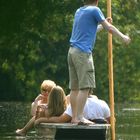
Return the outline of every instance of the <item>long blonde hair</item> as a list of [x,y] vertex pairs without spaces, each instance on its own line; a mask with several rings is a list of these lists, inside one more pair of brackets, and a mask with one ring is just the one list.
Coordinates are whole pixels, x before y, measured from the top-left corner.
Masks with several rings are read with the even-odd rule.
[[55,86],[52,90],[48,97],[48,115],[49,117],[54,116],[59,116],[65,111],[67,103],[66,105],[66,96],[64,90],[59,86]]

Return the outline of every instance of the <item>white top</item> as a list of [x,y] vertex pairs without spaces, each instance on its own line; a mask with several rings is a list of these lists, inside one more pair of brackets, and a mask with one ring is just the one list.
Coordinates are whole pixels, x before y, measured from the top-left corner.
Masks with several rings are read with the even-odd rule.
[[[84,110],[84,117],[87,119],[93,120],[96,119],[105,119],[109,117],[110,117],[110,109],[106,102],[100,99],[92,98],[88,98],[85,105]],[[71,106],[69,105],[64,113],[72,117],[72,113]]]

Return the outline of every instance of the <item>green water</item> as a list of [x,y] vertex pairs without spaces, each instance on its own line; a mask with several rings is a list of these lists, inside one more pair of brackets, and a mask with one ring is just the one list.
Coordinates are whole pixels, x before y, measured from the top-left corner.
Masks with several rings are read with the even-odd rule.
[[[29,120],[30,116],[30,103],[22,103],[18,102],[18,103],[5,102],[1,102],[0,105],[0,140],[37,140],[37,138],[35,136],[36,134],[34,129],[31,130],[26,137],[17,136],[15,133],[16,128],[20,128]],[[127,104],[123,105],[117,104],[115,105],[116,107],[115,111],[116,113],[116,140],[140,140],[140,104]]]
[[116,140],[140,140],[140,104],[128,104],[124,105],[118,105],[116,110]]

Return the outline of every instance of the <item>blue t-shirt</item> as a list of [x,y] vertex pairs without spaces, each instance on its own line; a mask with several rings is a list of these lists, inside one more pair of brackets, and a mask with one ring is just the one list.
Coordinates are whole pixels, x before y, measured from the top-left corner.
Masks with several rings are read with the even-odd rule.
[[80,8],[76,11],[74,20],[72,34],[70,40],[70,44],[74,47],[76,47],[80,49],[80,50],[84,52],[91,53],[93,49],[95,43],[96,37],[97,25],[101,22],[105,20],[105,18],[103,14],[100,9],[96,6],[85,6]]

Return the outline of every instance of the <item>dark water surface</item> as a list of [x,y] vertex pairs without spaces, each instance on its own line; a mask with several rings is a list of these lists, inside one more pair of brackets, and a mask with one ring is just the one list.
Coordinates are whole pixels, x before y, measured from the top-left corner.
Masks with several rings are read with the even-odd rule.
[[[31,130],[26,137],[17,136],[15,133],[15,130],[24,126],[26,122],[30,119],[30,103],[12,102],[0,102],[0,140],[37,140],[36,134],[34,129]],[[116,113],[116,140],[140,140],[140,104],[133,104],[121,105],[117,104],[116,107],[115,111]]]

